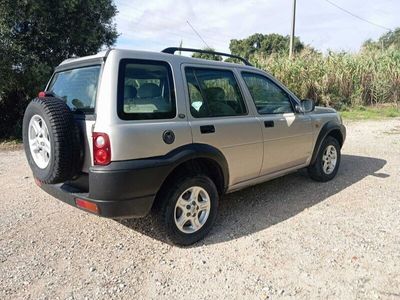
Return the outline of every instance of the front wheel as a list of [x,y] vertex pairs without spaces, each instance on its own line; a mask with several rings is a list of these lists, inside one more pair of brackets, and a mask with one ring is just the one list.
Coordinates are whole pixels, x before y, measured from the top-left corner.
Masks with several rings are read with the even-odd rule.
[[168,238],[172,243],[182,245],[190,245],[200,240],[206,236],[211,229],[216,219],[219,199],[218,191],[214,183],[209,177],[202,175],[198,175],[193,177],[180,179],[174,186],[169,188],[165,196],[161,209],[163,227],[165,228]]
[[320,148],[314,163],[308,167],[308,172],[311,178],[317,181],[324,182],[328,181],[332,179],[336,176],[340,164],[341,156],[340,147],[339,142],[334,138],[328,135],[323,142]]

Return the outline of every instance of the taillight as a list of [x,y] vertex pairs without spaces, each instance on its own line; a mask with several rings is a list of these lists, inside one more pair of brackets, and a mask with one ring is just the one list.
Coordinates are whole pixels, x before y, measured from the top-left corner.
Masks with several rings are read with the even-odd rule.
[[50,97],[54,97],[54,94],[52,92],[48,91],[41,91],[38,93],[38,97],[41,98]]
[[94,164],[97,165],[106,165],[110,163],[111,159],[111,150],[110,141],[108,135],[105,133],[94,132],[92,136],[93,138],[93,156]]
[[42,183],[39,179],[35,178],[34,179],[34,180],[37,186],[41,187],[42,185]]
[[46,93],[44,91],[40,91],[38,94],[39,99],[40,98],[42,98],[46,97]]

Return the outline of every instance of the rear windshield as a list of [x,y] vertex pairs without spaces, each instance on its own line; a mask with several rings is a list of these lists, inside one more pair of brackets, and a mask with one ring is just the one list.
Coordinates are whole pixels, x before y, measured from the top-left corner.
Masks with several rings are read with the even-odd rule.
[[176,114],[176,109],[172,73],[170,67],[166,62],[131,59],[122,59],[120,65],[119,71],[118,102],[118,113],[120,118],[130,120],[153,119],[167,119],[174,118]]
[[94,111],[97,87],[98,85],[99,76],[101,65],[97,65],[95,66],[83,67],[55,73],[48,90],[58,97],[64,100],[71,110],[75,111],[92,112]]

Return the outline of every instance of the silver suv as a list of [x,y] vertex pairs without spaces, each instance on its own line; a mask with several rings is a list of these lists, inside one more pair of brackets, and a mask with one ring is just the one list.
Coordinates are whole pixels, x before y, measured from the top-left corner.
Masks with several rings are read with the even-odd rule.
[[23,132],[25,152],[36,182],[43,190],[69,204],[101,216],[113,218],[143,217],[152,210],[157,213],[163,229],[171,243],[189,245],[203,238],[210,230],[216,218],[219,199],[222,195],[281,176],[307,166],[311,178],[320,181],[327,181],[335,177],[340,163],[340,151],[345,139],[345,128],[338,113],[330,108],[315,107],[312,100],[300,100],[271,75],[250,65],[245,59],[233,56],[245,64],[210,61],[175,55],[176,51],[205,51],[193,49],[168,48],[160,53],[113,49],[91,56],[66,60],[57,67],[45,90],[29,104],[24,115]]

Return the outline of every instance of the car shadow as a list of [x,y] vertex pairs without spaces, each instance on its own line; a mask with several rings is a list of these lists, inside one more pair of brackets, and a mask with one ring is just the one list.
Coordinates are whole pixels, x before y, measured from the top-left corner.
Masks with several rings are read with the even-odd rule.
[[[323,201],[368,176],[375,176],[383,179],[388,178],[388,174],[378,172],[387,162],[382,159],[350,155],[342,155],[341,165],[337,175],[333,180],[325,183],[315,182],[308,177],[306,170],[301,170],[292,174],[226,195],[220,200],[219,215],[213,229],[205,239],[190,247],[224,242],[257,232],[288,219],[308,208]],[[151,215],[141,219],[135,219],[119,220],[118,222],[129,228],[156,239],[167,243],[165,235],[157,226],[155,218]]]

